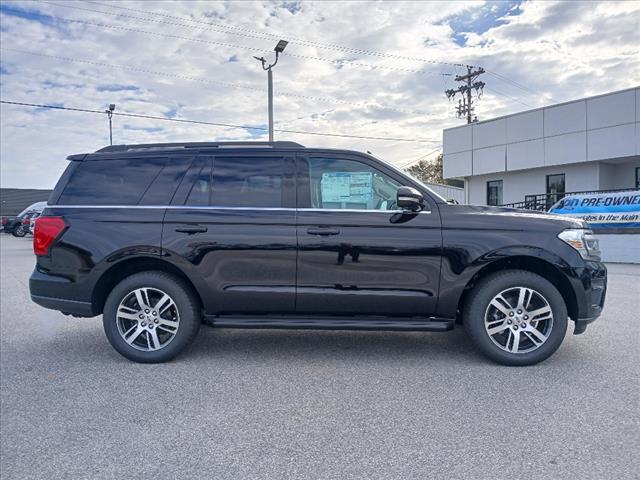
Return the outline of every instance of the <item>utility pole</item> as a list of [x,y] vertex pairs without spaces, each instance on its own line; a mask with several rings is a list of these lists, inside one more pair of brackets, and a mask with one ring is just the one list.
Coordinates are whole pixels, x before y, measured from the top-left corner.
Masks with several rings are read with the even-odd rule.
[[274,142],[274,124],[273,101],[273,80],[272,69],[278,62],[279,56],[287,46],[288,42],[284,40],[279,40],[274,50],[276,54],[275,60],[272,64],[268,64],[265,58],[254,56],[255,59],[261,62],[263,70],[267,71],[268,83],[268,108],[269,130],[269,142]]
[[109,120],[109,131],[110,145],[113,145],[112,136],[112,116],[116,106],[115,104],[110,104],[108,109],[104,111],[106,112]]
[[481,66],[475,71],[473,66],[467,65],[467,75],[457,75],[454,81],[465,83],[456,89],[449,89],[444,92],[449,99],[454,98],[457,93],[461,94],[462,98],[458,103],[456,110],[458,118],[462,118],[466,116],[468,124],[477,121],[477,116],[472,120],[472,116],[474,109],[472,101],[472,90],[476,90],[476,95],[480,98],[485,83],[476,79],[486,71]]

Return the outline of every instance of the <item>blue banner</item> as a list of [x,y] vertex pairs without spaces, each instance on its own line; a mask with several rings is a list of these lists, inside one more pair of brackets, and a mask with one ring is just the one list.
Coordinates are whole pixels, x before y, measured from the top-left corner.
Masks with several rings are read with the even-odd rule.
[[640,228],[640,190],[625,191],[606,193],[568,195],[552,206],[548,212],[552,213],[566,215],[579,218],[589,223],[592,228],[600,229],[615,228]]

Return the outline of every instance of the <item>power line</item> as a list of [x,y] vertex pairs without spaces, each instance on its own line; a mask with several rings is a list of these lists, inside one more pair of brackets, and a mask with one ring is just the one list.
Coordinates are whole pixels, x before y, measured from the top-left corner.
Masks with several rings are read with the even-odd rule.
[[[150,115],[118,112],[111,113],[116,116],[156,120],[181,123],[205,125],[250,130],[268,131],[267,127],[242,125],[184,119],[169,118]],[[344,134],[320,132],[314,132],[283,129],[273,129],[277,132],[295,134],[360,139],[403,142],[428,143],[440,143],[440,140],[422,139],[413,139],[386,137],[364,136]],[[42,108],[99,114],[104,115],[104,111],[100,110],[52,105],[0,100],[0,103],[5,104],[38,108]]]
[[380,65],[368,64],[346,59],[328,59],[320,57],[299,54],[291,53],[285,53],[286,56],[302,59],[323,61],[335,64],[340,64],[345,63],[353,66],[376,70],[385,70],[398,71],[407,73],[411,73],[429,75],[450,76],[454,75],[452,73],[434,72],[422,69],[413,69]]
[[[342,46],[335,44],[325,44],[318,42],[295,38],[287,35],[256,31],[248,28],[222,24],[143,10],[93,1],[87,1],[87,3],[140,13],[206,25],[211,30],[230,34],[262,39],[266,37],[281,37],[286,36],[298,43],[341,52],[348,52],[379,57],[394,58],[426,63],[447,65],[457,67],[465,67],[460,63],[437,61],[426,59],[392,54],[370,50]],[[374,66],[351,61],[347,59],[343,60],[335,60],[288,53],[289,56],[330,62],[335,63],[347,62],[355,66],[366,66],[370,68],[395,70],[413,73],[433,73],[423,70],[407,69],[385,66]],[[494,71],[486,70],[487,73],[501,80],[533,94],[540,95],[538,92]],[[43,1],[42,3],[47,3],[53,5],[115,16],[118,14],[56,3]],[[170,22],[163,22],[156,20],[125,15],[119,15],[136,19],[171,24]],[[558,102],[547,94],[540,94],[554,102]],[[231,32],[227,30],[237,30],[244,33]],[[74,21],[66,19],[57,18],[63,21]],[[173,24],[186,27],[186,24]],[[242,46],[235,46],[239,48],[250,48]],[[440,75],[451,75],[440,73]]]
[[[116,25],[109,25],[101,23],[96,23],[78,19],[70,19],[49,15],[52,20],[56,20],[66,23],[78,23],[103,28],[127,31],[149,35],[234,48],[250,50],[254,52],[261,49],[249,46],[163,33],[154,32]],[[53,56],[14,49],[3,49],[28,54],[102,66],[124,69],[168,77],[180,78],[203,83],[215,84],[235,88],[239,88],[257,91],[263,91],[258,88],[218,81],[201,79],[184,75],[173,75],[141,68]],[[419,115],[434,116],[432,113],[387,106],[353,102],[330,98],[304,95],[288,92],[279,92],[278,95],[315,101],[336,103],[368,108],[372,107]],[[305,59],[327,61],[333,63],[348,63],[373,69],[388,69],[416,73],[434,73],[423,70],[407,69],[358,63],[350,60],[335,60],[312,56],[293,54],[287,54],[290,56]],[[191,21],[209,25],[209,23],[185,18],[111,5],[107,5],[111,7]],[[498,78],[534,93],[536,92],[510,79],[495,72],[487,72]],[[110,15],[119,15],[84,8],[43,1],[45,3],[63,7],[80,9]],[[494,92],[511,99],[530,108],[534,107],[508,95],[502,93],[494,89]],[[457,67],[462,65],[444,62],[429,62],[449,64]],[[124,16],[144,20],[139,17]],[[440,75],[446,76],[451,74],[440,73]],[[99,2],[88,2],[103,5]],[[268,36],[275,36],[269,32]],[[233,28],[228,26],[224,28]]]
[[410,161],[401,165],[402,166],[396,167],[403,169],[417,163],[437,152],[441,151],[441,147],[440,146],[435,149],[431,151],[426,154],[421,156],[416,159]]
[[[81,7],[74,5],[63,4],[55,2],[40,0],[41,3],[66,8],[108,15],[118,17],[129,18],[135,20],[140,20],[162,24],[178,26],[202,30],[204,28],[173,21],[134,16],[121,13],[114,13]],[[230,32],[222,27],[220,27],[213,23],[203,22],[206,23],[207,29],[216,32],[239,36],[254,38],[264,40],[271,40],[272,34],[260,33],[255,34]],[[134,9],[112,5],[102,4],[98,2],[84,2],[87,3],[92,3],[106,7],[132,11],[149,15],[162,15],[157,13]],[[194,21],[184,17],[165,15],[161,16],[182,21]]]
[[[231,88],[244,89],[264,93],[262,88],[239,84],[195,77],[186,75],[173,74],[134,66],[114,64],[54,55],[4,47],[0,47],[0,50],[10,51],[20,53],[70,62],[81,63],[98,66],[132,71],[159,76],[182,79],[201,83],[224,86]],[[384,105],[350,101],[326,97],[313,96],[288,92],[276,92],[276,95],[303,99],[318,102],[324,102],[355,106],[362,108],[378,108],[416,115],[427,116],[436,116],[436,114],[422,111],[398,108]]]
[[54,59],[70,62],[86,64],[133,71],[172,78],[184,79],[192,81],[223,86],[257,91],[262,92],[263,90],[259,88],[246,85],[195,77],[187,75],[173,74],[134,66],[114,64],[83,59],[53,55],[12,48],[0,47],[1,50]]
[[220,28],[267,36],[274,38],[281,38],[285,37],[294,42],[329,50],[359,54],[363,55],[413,61],[424,63],[436,64],[454,66],[464,66],[463,64],[394,54],[372,50],[319,42],[294,37],[287,34],[278,33],[262,32],[244,27],[234,26],[199,20],[195,19],[136,9],[95,1],[88,1],[88,3],[141,13],[149,15],[155,15],[173,19],[212,26]]
[[[226,32],[235,35],[253,36],[255,38],[267,36],[274,38],[281,38],[285,36],[298,43],[336,51],[356,53],[366,55],[415,61],[423,63],[439,64],[457,67],[466,67],[461,63],[441,61],[391,54],[389,53],[325,43],[296,38],[289,35],[266,32],[262,32],[246,28],[216,23],[183,17],[136,9],[89,0],[86,2],[98,5],[150,15],[154,15],[215,27],[227,30],[237,30],[245,33]],[[505,82],[507,82],[523,90],[538,95],[542,95],[554,102],[558,102],[552,96],[534,90],[508,77],[491,70],[485,70],[487,73]],[[415,73],[421,73],[426,71],[408,69],[398,69]],[[328,60],[315,57],[311,58],[318,60]]]
[[[224,42],[194,38],[171,34],[154,32],[116,25],[109,25],[101,23],[96,23],[78,19],[71,19],[48,15],[52,19],[67,23],[77,23],[104,28],[126,31],[161,37],[184,40],[194,42],[248,50],[255,52],[261,48]],[[357,62],[347,59],[330,59],[314,56],[288,53],[287,55],[296,58],[329,62],[334,64],[347,63],[357,67],[363,67],[373,69],[383,69],[422,74],[434,74],[430,71],[378,65],[371,65]],[[464,66],[458,63],[444,62],[401,56],[379,52],[335,46],[341,51],[350,51],[354,53],[369,54],[380,57],[387,57],[400,58],[427,63],[447,65],[457,67]],[[229,26],[180,17],[96,2],[87,2],[110,7],[171,18],[225,28],[236,28],[243,30],[242,28]],[[114,16],[122,16],[141,20],[192,27],[187,25],[112,13],[88,9],[81,7],[66,5],[53,2],[41,1],[45,3],[62,7],[82,10]],[[507,77],[492,71],[487,71],[490,75],[537,95],[539,93]],[[306,97],[301,95],[287,94],[291,96],[295,96],[316,101],[324,101],[317,97]],[[255,38],[264,39],[264,35],[274,37],[278,35],[265,32],[259,32],[263,37],[251,36]],[[315,42],[297,39],[297,43],[304,43],[315,44]],[[438,73],[442,76],[450,76],[450,73]],[[547,94],[542,94],[553,101],[556,101]],[[422,115],[430,115],[424,112],[415,112]],[[406,110],[399,110],[409,114]]]
[[522,101],[517,98],[503,93],[499,91],[492,87],[490,88],[487,87],[487,90],[491,92],[495,93],[504,97],[512,100],[525,106],[529,108],[537,108],[527,103]]
[[[332,59],[315,56],[299,54],[288,52],[282,54],[289,57],[308,60],[321,61],[336,64],[348,64],[352,66],[376,70],[387,70],[429,75],[451,76],[451,73],[435,72],[423,69],[415,69],[371,64],[359,62],[348,59]],[[69,5],[46,1],[41,1],[41,3],[72,9],[135,20],[184,27],[202,31],[202,28],[178,22],[136,16],[119,13],[106,12],[73,5]],[[220,33],[247,36],[264,40],[266,37],[250,34],[241,34],[220,29],[220,28],[209,28],[209,30]],[[239,48],[247,48],[243,46],[236,46]],[[50,16],[54,19],[59,17]],[[175,19],[181,17],[171,17]],[[72,18],[67,20],[74,21]],[[191,20],[186,18],[183,20]]]
[[138,29],[126,26],[98,23],[85,20],[65,18],[51,15],[47,15],[50,19],[64,23],[76,23],[90,26],[139,33],[159,37],[182,40],[212,45],[249,50],[253,52],[262,51],[262,49],[258,47],[216,41],[165,33],[153,32],[151,31]]
[[521,89],[537,95],[541,95],[546,97],[550,99],[554,104],[559,102],[548,94],[544,94],[529,88],[505,76],[489,70],[485,71],[491,75],[505,82],[507,82]]

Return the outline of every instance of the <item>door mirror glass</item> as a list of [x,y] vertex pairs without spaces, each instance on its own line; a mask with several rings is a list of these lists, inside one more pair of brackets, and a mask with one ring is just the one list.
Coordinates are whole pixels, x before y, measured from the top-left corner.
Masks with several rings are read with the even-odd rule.
[[406,209],[413,211],[417,211],[421,210],[424,204],[424,200],[423,196],[419,191],[412,187],[404,186],[400,186],[397,191],[397,204],[399,208]]

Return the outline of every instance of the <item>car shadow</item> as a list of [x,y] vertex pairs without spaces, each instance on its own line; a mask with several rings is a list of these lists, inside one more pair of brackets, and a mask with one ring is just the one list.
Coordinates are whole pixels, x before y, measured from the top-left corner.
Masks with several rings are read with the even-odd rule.
[[415,360],[434,362],[449,362],[454,356],[458,362],[465,361],[476,363],[483,360],[475,350],[462,328],[444,333],[420,332],[298,330],[266,329],[251,330],[241,329],[218,329],[207,326],[203,326],[197,339],[185,354],[177,359],[198,360],[204,358],[270,360],[305,362],[320,360],[335,359],[347,362],[353,360],[384,361],[395,360]]
[[[305,363],[324,362],[333,360],[347,363],[356,361],[383,362],[398,360],[427,362],[431,365],[450,362],[473,364],[489,362],[477,352],[460,325],[450,332],[404,332],[380,331],[312,330],[263,329],[238,329],[216,328],[203,324],[195,342],[170,363],[207,363],[215,361],[254,364],[267,361]],[[49,335],[39,338],[45,345],[35,343],[30,347],[21,347],[22,353],[35,358],[45,353],[56,355],[59,361],[100,363],[113,361],[131,363],[110,347],[102,329],[102,322],[96,317],[97,322],[68,329],[63,333],[52,328]]]

